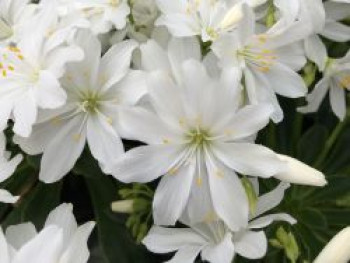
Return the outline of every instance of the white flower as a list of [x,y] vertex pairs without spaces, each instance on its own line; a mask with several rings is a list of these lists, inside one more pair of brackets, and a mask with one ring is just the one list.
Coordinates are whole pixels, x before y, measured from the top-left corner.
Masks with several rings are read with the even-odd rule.
[[54,109],[63,105],[66,100],[66,94],[59,83],[59,79],[64,71],[64,67],[67,62],[80,60],[84,57],[81,49],[73,45],[57,45],[55,40],[53,44],[46,35],[47,29],[57,17],[54,11],[54,6],[51,5],[41,10],[35,17],[31,19],[31,27],[37,29],[34,31],[28,31],[22,37],[16,46],[10,45],[6,47],[0,47],[0,122],[0,129],[5,129],[8,120],[12,114],[14,122],[14,132],[24,137],[29,136],[33,125],[37,118],[37,114],[38,108],[45,109]]
[[326,263],[330,262],[335,263],[348,263],[350,259],[350,246],[349,248],[350,240],[350,227],[347,227],[339,232],[325,247],[318,256],[313,262],[314,263]]
[[67,103],[62,107],[53,111],[43,111],[41,117],[34,126],[32,135],[28,139],[16,137],[15,141],[20,144],[23,150],[30,154],[39,154],[43,152],[39,177],[44,182],[51,183],[59,180],[72,169],[87,143],[93,156],[98,160],[103,171],[108,173],[108,167],[112,161],[124,152],[123,145],[119,135],[118,112],[121,106],[135,104],[145,93],[141,72],[129,70],[132,52],[138,46],[133,40],[125,41],[115,45],[101,58],[101,45],[97,38],[88,31],[80,31],[77,36],[76,42],[82,47],[86,55],[83,61],[76,63],[69,64],[66,73],[61,80],[62,85],[68,96]]
[[251,138],[268,123],[272,109],[269,105],[249,106],[239,109],[240,89],[231,85],[239,80],[233,70],[222,75],[220,80],[210,78],[202,64],[194,60],[188,60],[181,65],[181,80],[176,83],[166,72],[158,71],[151,73],[148,78],[149,95],[154,112],[138,107],[126,109],[120,112],[120,122],[126,138],[146,142],[149,146],[142,146],[131,150],[115,162],[112,174],[118,179],[124,182],[149,182],[163,175],[155,194],[153,205],[155,223],[161,225],[173,225],[180,216],[186,207],[198,206],[198,202],[203,205],[202,211],[194,213],[195,220],[200,221],[214,212],[221,218],[234,230],[246,225],[248,214],[248,206],[245,192],[235,171],[253,176],[270,177],[286,168],[283,163],[274,152],[262,146],[251,143]]
[[1,263],[26,263],[30,262],[61,263],[87,263],[89,256],[89,252],[87,246],[87,242],[95,223],[90,222],[78,227],[77,223],[72,212],[72,205],[68,204],[62,204],[50,213],[46,221],[44,228],[38,233],[32,223],[25,223],[8,227],[6,231],[6,237],[0,227],[0,259]]
[[73,0],[75,1],[67,0],[58,0],[60,4],[59,8],[61,15],[66,15],[72,12],[80,11],[91,23],[91,29],[95,34],[106,33],[114,27],[117,29],[123,29],[126,25],[127,17],[130,13],[130,9],[127,0]]
[[215,1],[211,0],[183,0],[179,1],[167,0],[156,0],[159,8],[162,14],[156,22],[156,25],[165,25],[173,35],[177,37],[200,36],[204,42],[216,40],[220,35],[231,31],[235,28],[238,22],[242,19],[243,15],[241,8],[241,4],[222,0]]
[[330,103],[333,111],[337,117],[341,120],[345,119],[346,113],[346,94],[350,89],[350,52],[348,52],[343,58],[339,59],[330,59],[326,68],[324,72],[324,76],[316,85],[314,89],[307,97],[308,105],[304,107],[299,108],[298,110],[303,113],[316,112],[329,90],[330,98]]
[[35,12],[36,8],[36,4],[31,4],[29,0],[1,0],[0,3],[0,45],[7,44],[11,42],[17,42],[18,39],[20,39],[26,28],[27,23],[31,18]]
[[286,221],[293,224],[297,221],[287,214],[274,214],[257,217],[279,204],[283,198],[285,189],[289,188],[288,184],[281,183],[277,188],[270,192],[261,196],[259,199],[255,216],[251,218],[247,227],[238,231],[232,231],[220,220],[213,218],[205,222],[191,225],[185,219],[184,223],[190,226],[190,228],[166,228],[157,226],[153,226],[143,242],[150,251],[157,253],[167,253],[177,251],[177,252],[170,262],[175,263],[189,262],[188,263],[194,262],[200,252],[202,260],[215,263],[231,263],[236,253],[246,258],[253,259],[257,259],[261,258],[266,254],[267,248],[267,239],[265,233],[257,230],[269,225],[274,221]]
[[273,27],[265,33],[257,34],[256,31],[254,15],[251,9],[246,6],[244,7],[245,14],[244,18],[241,22],[237,31],[221,38],[214,43],[212,49],[219,58],[220,64],[224,69],[235,68],[240,70],[243,75],[245,86],[245,93],[249,103],[254,105],[262,103],[272,104],[274,107],[274,112],[272,118],[274,122],[280,122],[283,118],[283,113],[278,102],[276,94],[291,98],[303,97],[308,91],[303,80],[297,72],[302,68],[306,61],[302,47],[296,42],[309,33],[309,26],[302,23],[296,22],[293,27],[288,28],[281,33],[277,33]]
[[[6,151],[6,139],[4,134],[0,132],[0,183],[3,182],[9,178],[14,172],[22,160],[22,155],[18,154],[14,158],[10,159],[10,153]],[[0,202],[11,203],[15,203],[20,198],[18,197],[12,196],[8,191],[1,189],[0,190]]]

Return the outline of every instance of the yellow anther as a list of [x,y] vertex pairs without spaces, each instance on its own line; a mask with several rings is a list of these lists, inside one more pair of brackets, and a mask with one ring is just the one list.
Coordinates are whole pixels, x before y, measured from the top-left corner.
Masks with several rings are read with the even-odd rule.
[[173,167],[174,168],[171,168],[168,172],[169,175],[175,175],[177,173],[178,169]]
[[113,123],[113,119],[111,117],[107,117],[106,120],[109,125],[112,125]]
[[170,140],[165,138],[164,140],[163,138],[163,143],[165,144],[169,144],[170,142]]
[[73,136],[73,140],[77,142],[79,142],[81,138],[81,134],[74,134]]
[[7,76],[7,71],[6,70],[2,70],[2,76],[5,77]]
[[266,43],[267,41],[267,36],[265,35],[260,35],[259,34],[258,39],[261,43]]
[[11,65],[9,65],[8,68],[10,71],[14,71],[14,67]]
[[259,67],[258,70],[264,73],[266,73],[270,71],[270,67]]
[[219,178],[223,178],[224,176],[224,172],[221,170],[217,170],[215,173],[215,175]]
[[201,177],[197,177],[196,180],[196,182],[197,186],[201,187],[203,183],[203,181]]
[[51,119],[51,123],[54,125],[59,125],[61,123],[61,119],[60,118],[56,116],[57,117],[55,117]]
[[343,88],[348,89],[346,88],[350,87],[350,75],[344,77],[340,80],[340,84]]
[[23,60],[24,59],[23,55],[17,55],[18,59]]
[[211,211],[207,213],[204,218],[204,222],[209,223],[213,222],[213,221],[217,220],[217,217],[215,212],[213,211]]

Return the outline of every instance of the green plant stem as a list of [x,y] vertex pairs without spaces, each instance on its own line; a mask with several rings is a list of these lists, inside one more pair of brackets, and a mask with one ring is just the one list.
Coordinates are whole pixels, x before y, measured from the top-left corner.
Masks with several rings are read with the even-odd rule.
[[350,112],[349,109],[346,117],[343,122],[339,122],[326,142],[324,150],[321,153],[317,159],[314,165],[314,167],[318,168],[322,168],[322,166],[328,156],[329,153],[336,142],[339,136],[347,125],[349,113]]

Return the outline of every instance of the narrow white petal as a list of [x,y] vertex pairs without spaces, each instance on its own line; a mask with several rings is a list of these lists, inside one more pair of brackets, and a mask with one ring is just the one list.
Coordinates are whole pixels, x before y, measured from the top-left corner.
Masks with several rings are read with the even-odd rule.
[[217,158],[223,162],[227,166],[236,171],[246,175],[256,176],[265,178],[266,177],[270,177],[285,170],[287,168],[285,163],[279,158],[277,154],[272,151],[264,146],[247,143],[229,143],[225,144],[219,144],[213,149]]
[[193,179],[195,170],[195,164],[191,163],[187,165],[184,165],[180,168],[173,174],[164,176],[157,187],[154,197],[153,204],[153,215],[154,221],[156,225],[175,225],[176,221],[179,219],[185,208],[187,204],[189,197]]
[[59,180],[67,174],[73,167],[77,160],[81,154],[84,148],[86,140],[86,131],[85,126],[80,134],[80,129],[83,120],[81,116],[77,116],[70,120],[60,129],[56,135],[45,148],[44,153],[42,157],[41,163],[41,167],[39,176],[40,180],[46,183],[51,183],[55,182]]
[[267,239],[265,233],[262,231],[259,232],[247,231],[237,240],[234,240],[235,248],[236,252],[240,255],[246,258],[251,259],[258,259],[264,257],[267,251]]
[[277,221],[283,221],[287,222],[291,224],[295,224],[297,222],[294,218],[287,214],[281,213],[279,214],[272,214],[258,218],[254,220],[249,223],[249,228],[252,229],[256,229],[263,228],[271,224],[272,222]]
[[332,84],[330,90],[330,101],[332,109],[337,117],[341,120],[345,120],[344,119],[346,115],[346,95],[344,87],[343,89],[340,85]]
[[169,253],[188,246],[203,246],[208,242],[204,238],[197,233],[191,229],[187,228],[166,228],[157,226],[153,226],[147,235],[142,242],[147,248],[149,250],[155,253]]
[[232,236],[231,234],[226,234],[224,238],[220,243],[216,245],[212,245],[208,246],[202,251],[201,256],[203,260],[207,260],[208,262],[223,263],[231,263],[234,257],[235,251],[235,247],[233,243]]
[[0,202],[5,203],[16,203],[19,199],[21,197],[17,196],[14,196],[9,192],[6,190],[0,189]]
[[14,249],[18,250],[37,235],[37,232],[35,226],[31,223],[24,223],[22,224],[10,226],[6,229],[6,237],[8,242]]
[[153,145],[151,146],[143,146],[135,148],[127,152],[122,156],[113,164],[112,171],[112,175],[117,179],[121,181],[126,183],[137,182],[143,183],[152,181],[157,178],[167,173],[172,167],[172,166],[177,159],[182,150],[175,146],[169,145]]
[[2,229],[0,226],[0,262],[5,263],[10,263],[10,258],[8,245]]
[[92,231],[95,226],[95,222],[88,222],[77,229],[75,233],[71,233],[73,234],[70,241],[67,244],[66,242],[67,248],[64,252],[59,261],[61,263],[85,263],[88,261],[90,254],[87,244],[88,239]]
[[262,214],[274,208],[278,205],[280,204],[283,199],[286,190],[290,187],[290,183],[281,182],[276,188],[269,192],[263,195],[259,196],[258,202],[256,208],[255,215],[257,216]]
[[311,61],[315,62],[318,67],[320,71],[324,71],[328,57],[327,50],[325,46],[319,36],[315,35],[313,35],[305,39],[304,43],[305,47],[306,55]]

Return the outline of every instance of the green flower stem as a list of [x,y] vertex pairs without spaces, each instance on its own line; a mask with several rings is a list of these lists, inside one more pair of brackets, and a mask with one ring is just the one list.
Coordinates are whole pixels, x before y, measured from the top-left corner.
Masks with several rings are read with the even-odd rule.
[[314,167],[318,168],[322,168],[322,166],[327,158],[329,153],[336,142],[339,136],[342,132],[346,126],[349,118],[348,118],[350,114],[350,109],[348,109],[347,114],[344,120],[339,122],[326,142],[324,149],[319,156],[314,165]]

